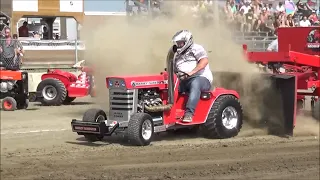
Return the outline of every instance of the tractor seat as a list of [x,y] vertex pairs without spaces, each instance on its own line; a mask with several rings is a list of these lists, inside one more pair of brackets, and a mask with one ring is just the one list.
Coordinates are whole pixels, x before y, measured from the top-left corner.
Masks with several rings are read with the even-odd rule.
[[[211,97],[210,92],[212,92],[215,88],[213,85],[209,91],[205,91],[201,92],[200,98],[203,99],[210,99]],[[185,92],[183,92],[178,94],[182,95],[187,95],[190,93]]]

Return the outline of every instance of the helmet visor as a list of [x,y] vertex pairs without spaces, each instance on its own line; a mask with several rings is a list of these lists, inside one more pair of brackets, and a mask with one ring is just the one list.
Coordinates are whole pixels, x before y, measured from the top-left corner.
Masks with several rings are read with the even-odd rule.
[[185,41],[176,41],[174,42],[175,44],[178,48],[182,48],[185,44]]

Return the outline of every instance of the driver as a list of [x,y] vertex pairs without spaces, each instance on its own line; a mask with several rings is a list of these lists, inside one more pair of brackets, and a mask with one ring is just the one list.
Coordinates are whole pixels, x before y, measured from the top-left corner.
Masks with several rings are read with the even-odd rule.
[[[209,91],[211,88],[211,84],[213,80],[213,76],[209,67],[208,58],[207,52],[201,45],[193,43],[193,37],[191,32],[187,30],[181,30],[174,35],[172,39],[173,43],[178,47],[177,53],[175,61],[175,71],[180,79],[179,92],[188,92],[189,96],[188,100],[186,104],[186,110],[184,115],[183,122],[191,122],[202,91]],[[182,72],[183,76],[179,76],[178,72]]]

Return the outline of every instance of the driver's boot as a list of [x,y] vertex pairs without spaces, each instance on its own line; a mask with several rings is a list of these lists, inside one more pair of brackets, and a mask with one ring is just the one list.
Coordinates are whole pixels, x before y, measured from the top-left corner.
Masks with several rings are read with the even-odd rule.
[[192,118],[193,118],[192,114],[188,113],[186,113],[183,118],[182,121],[182,122],[187,123],[191,123],[192,122]]

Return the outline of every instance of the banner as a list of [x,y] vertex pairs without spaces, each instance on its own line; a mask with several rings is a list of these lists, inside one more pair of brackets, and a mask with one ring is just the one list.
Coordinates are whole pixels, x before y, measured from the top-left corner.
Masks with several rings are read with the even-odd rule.
[[54,40],[55,41],[46,40],[48,41],[42,40],[37,41],[33,40],[20,40],[20,42],[25,50],[76,50],[74,49],[80,50],[84,50],[85,48],[85,46],[83,42],[79,41],[66,41]]

